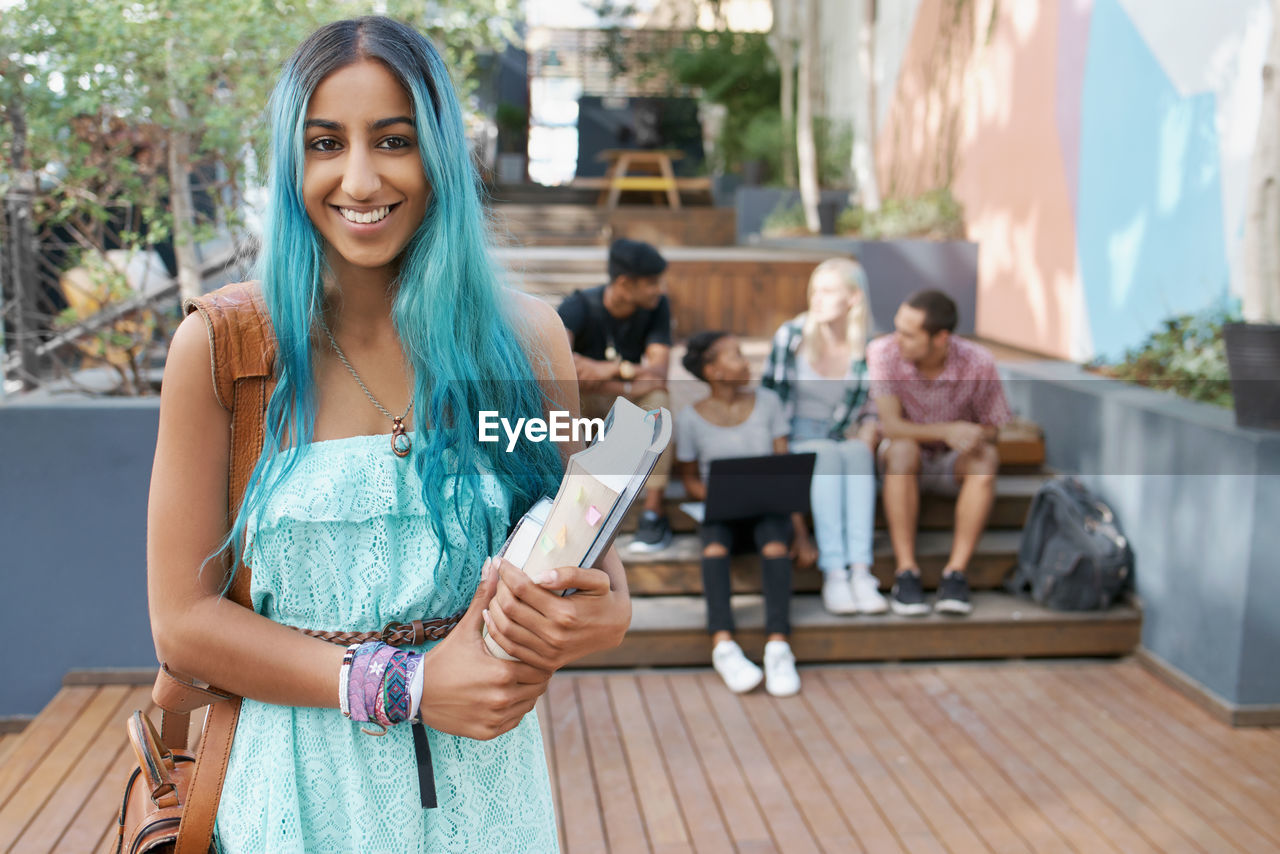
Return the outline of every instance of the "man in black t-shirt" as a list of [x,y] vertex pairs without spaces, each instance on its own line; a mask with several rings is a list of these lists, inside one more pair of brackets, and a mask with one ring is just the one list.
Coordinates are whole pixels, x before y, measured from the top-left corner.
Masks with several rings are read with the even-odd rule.
[[[623,396],[645,409],[671,408],[666,385],[671,341],[671,316],[663,276],[667,262],[651,244],[620,238],[610,246],[608,265],[609,284],[573,292],[560,305],[558,311],[570,337],[581,394],[582,415],[604,418],[616,397]],[[659,458],[647,485],[644,510],[631,548],[636,551],[653,551],[669,546],[673,535],[663,511],[663,495],[671,467],[671,446]]]

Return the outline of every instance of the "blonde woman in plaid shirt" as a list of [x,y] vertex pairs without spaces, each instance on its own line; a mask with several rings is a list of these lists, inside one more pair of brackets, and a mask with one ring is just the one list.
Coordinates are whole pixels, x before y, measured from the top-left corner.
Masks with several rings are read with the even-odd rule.
[[813,452],[817,455],[811,489],[811,505],[819,557],[817,562],[824,575],[823,603],[834,614],[883,613],[888,605],[870,571],[876,491],[874,454],[875,426],[863,411],[869,392],[865,355],[870,314],[865,270],[853,259],[837,258],[820,263],[811,276],[808,289],[808,311],[782,325],[775,335],[761,383],[775,391],[788,406],[791,427],[790,448],[797,452]]

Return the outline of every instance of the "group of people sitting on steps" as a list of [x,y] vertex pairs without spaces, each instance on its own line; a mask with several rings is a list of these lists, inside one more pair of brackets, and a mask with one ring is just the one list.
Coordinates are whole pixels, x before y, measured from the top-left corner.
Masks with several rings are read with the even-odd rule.
[[[816,454],[810,493],[812,536],[803,513],[701,524],[702,574],[714,666],[732,692],[749,692],[762,682],[775,697],[796,694],[801,686],[789,640],[792,567],[817,565],[823,574],[822,602],[834,614],[965,615],[972,611],[966,571],[993,505],[998,467],[997,431],[1011,416],[993,356],[980,345],[953,335],[958,320],[955,302],[938,290],[915,292],[896,311],[893,331],[873,339],[867,274],[855,260],[835,257],[818,265],[808,283],[808,311],[782,324],[775,334],[757,388],[737,335],[725,330],[698,331],[687,339],[683,367],[709,386],[710,394],[676,414],[674,455],[685,491],[693,501],[705,498],[709,463],[719,458],[807,452]],[[609,248],[608,283],[571,294],[558,309],[572,342],[584,416],[601,417],[619,394],[646,408],[671,405],[667,382],[672,341],[670,307],[664,286],[665,258],[648,243],[619,239]],[[735,640],[730,597],[730,556],[753,545],[762,558],[766,638],[763,669],[748,659]],[[914,545],[922,490],[955,497],[954,540],[932,605],[926,600]],[[656,551],[669,545],[673,536],[662,506],[672,464],[670,447],[648,481],[644,508],[631,549]],[[877,485],[897,567],[887,600],[872,569]]]

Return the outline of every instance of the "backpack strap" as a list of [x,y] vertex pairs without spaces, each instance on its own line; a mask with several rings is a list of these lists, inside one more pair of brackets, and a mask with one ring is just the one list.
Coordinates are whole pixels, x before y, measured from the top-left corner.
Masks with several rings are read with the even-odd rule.
[[[266,406],[273,388],[276,341],[265,304],[257,283],[236,283],[184,303],[184,314],[200,313],[209,333],[212,380],[217,401],[231,414],[228,483],[228,521],[235,518],[264,443]],[[209,706],[175,846],[175,854],[203,854],[210,850],[218,807],[240,709],[241,698],[195,684],[161,665],[152,696],[162,711],[162,741],[171,749],[183,749],[187,746],[190,712],[205,705]],[[236,603],[252,609],[250,592],[251,568],[243,564],[233,579],[227,595]]]
[[[230,284],[199,298],[187,300],[184,304],[185,314],[199,313],[205,321],[210,337],[211,363],[215,394],[219,402],[231,415],[231,449],[228,477],[228,519],[233,521],[243,499],[251,473],[256,465],[264,443],[266,406],[274,386],[275,338],[266,306],[256,282]],[[228,596],[238,604],[251,608],[250,590],[251,570],[244,565],[233,580]]]
[[1020,538],[1017,562],[1004,581],[1004,588],[1007,593],[1027,597],[1032,587],[1032,567],[1039,563],[1043,552],[1047,526],[1050,522],[1049,516],[1052,512],[1052,493],[1058,492],[1061,488],[1056,479],[1045,482],[1037,490],[1030,505]]

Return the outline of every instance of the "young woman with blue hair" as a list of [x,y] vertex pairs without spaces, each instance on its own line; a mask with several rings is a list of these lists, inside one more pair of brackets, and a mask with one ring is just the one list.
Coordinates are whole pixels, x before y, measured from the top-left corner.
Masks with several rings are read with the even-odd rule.
[[[579,656],[619,644],[631,616],[622,564],[611,550],[599,570],[564,567],[535,581],[494,555],[514,521],[539,497],[555,490],[572,446],[527,443],[514,449],[478,441],[477,412],[496,409],[506,417],[545,417],[553,409],[579,414],[574,368],[564,330],[553,308],[501,286],[489,254],[481,202],[456,97],[439,53],[415,30],[383,17],[328,24],[304,41],[286,65],[269,105],[272,134],[269,206],[258,285],[241,285],[201,300],[174,336],[166,369],[148,520],[148,585],[156,650],[170,668],[244,697],[215,822],[220,852],[555,851],[558,837],[535,705],[553,671]],[[263,448],[236,514],[227,514],[234,437],[217,359],[240,357],[236,328],[210,322],[211,307],[239,299],[265,304],[274,348]],[[339,632],[375,638],[388,622],[409,625],[444,618],[457,622],[443,640],[395,647],[370,639],[344,647],[306,633]],[[250,569],[251,611],[224,596],[235,575]],[[519,662],[500,660],[486,652],[484,626]],[[225,555],[231,577],[216,571]]]

